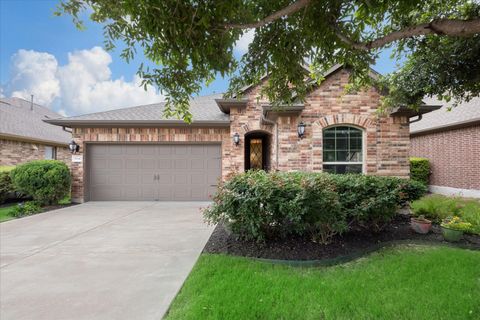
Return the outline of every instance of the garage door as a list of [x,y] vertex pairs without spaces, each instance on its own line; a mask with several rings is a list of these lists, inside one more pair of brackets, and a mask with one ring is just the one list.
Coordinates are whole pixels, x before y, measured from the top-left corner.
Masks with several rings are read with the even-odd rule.
[[87,153],[88,161],[87,165],[88,171],[87,177],[89,200],[209,200],[209,196],[215,192],[217,183],[221,175],[221,145],[172,145],[121,144],[99,145],[88,145]]

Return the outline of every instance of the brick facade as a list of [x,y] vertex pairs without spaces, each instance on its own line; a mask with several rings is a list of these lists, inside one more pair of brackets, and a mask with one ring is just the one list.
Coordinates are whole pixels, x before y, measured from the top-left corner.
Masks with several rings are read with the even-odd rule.
[[[46,144],[31,142],[20,141],[0,139],[0,165],[13,166],[29,161],[43,159],[45,158],[45,148]],[[57,159],[61,160],[70,165],[71,157],[67,147],[61,147],[57,146]]]
[[443,186],[455,188],[480,190],[480,124],[469,127],[424,134],[411,137],[411,156],[425,157],[429,159],[432,167],[432,174],[430,178],[430,184],[436,186]]
[[[334,125],[353,125],[364,130],[364,150],[365,174],[408,177],[409,173],[409,127],[407,117],[391,117],[386,115],[380,116],[376,112],[380,102],[380,96],[375,88],[353,94],[345,94],[345,87],[348,82],[349,74],[347,70],[341,69],[330,76],[316,89],[307,96],[305,103],[305,107],[300,116],[287,116],[279,117],[277,121],[278,131],[278,165],[276,161],[277,132],[274,125],[261,124],[261,105],[266,102],[259,99],[259,88],[252,88],[245,94],[249,101],[246,109],[232,108],[231,113],[231,133],[238,132],[241,136],[241,142],[245,141],[245,135],[252,132],[261,131],[268,133],[271,138],[271,168],[286,171],[302,170],[309,171],[322,171],[322,129]],[[242,143],[233,149],[231,161],[234,168],[239,171],[243,170],[244,162],[244,147]],[[307,125],[304,139],[298,139],[297,124],[302,121]]]
[[[262,104],[268,101],[259,101],[259,87],[253,87],[244,94],[248,101],[246,108],[232,107],[230,111],[230,128],[163,127],[137,128],[73,128],[73,138],[81,146],[80,153],[83,157],[83,163],[72,163],[73,180],[72,197],[74,201],[84,201],[84,183],[85,153],[89,143],[110,142],[115,143],[204,142],[217,142],[222,144],[222,176],[224,180],[229,174],[244,171],[245,143],[245,135],[254,132],[268,133],[270,143],[269,154],[270,162],[269,167],[274,170],[294,171],[292,170],[322,171],[322,129],[334,125],[353,125],[364,130],[364,172],[368,174],[387,175],[408,177],[409,171],[408,157],[409,153],[409,126],[407,117],[380,116],[376,113],[381,98],[375,88],[353,94],[346,94],[344,89],[349,77],[348,71],[341,69],[328,77],[319,87],[309,94],[305,102],[305,107],[300,116],[291,115],[278,117],[276,125],[262,123]],[[297,124],[302,120],[306,125],[306,136],[299,140],[297,133]],[[232,137],[237,131],[240,135],[240,144],[236,147],[232,141]],[[278,135],[278,162],[277,159],[277,133]]]

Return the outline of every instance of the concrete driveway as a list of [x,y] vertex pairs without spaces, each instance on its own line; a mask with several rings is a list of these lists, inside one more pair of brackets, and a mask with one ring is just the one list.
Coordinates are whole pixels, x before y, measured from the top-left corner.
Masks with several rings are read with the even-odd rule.
[[0,224],[0,320],[43,319],[161,319],[195,263],[213,229],[204,224],[199,208],[208,204],[204,202],[90,202],[83,204]]

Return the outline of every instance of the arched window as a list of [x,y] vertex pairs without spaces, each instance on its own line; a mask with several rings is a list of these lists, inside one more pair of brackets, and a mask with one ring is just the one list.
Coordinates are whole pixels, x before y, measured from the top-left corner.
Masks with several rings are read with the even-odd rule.
[[363,131],[355,127],[347,126],[336,126],[334,127],[330,127],[323,130],[323,171],[333,173],[363,173]]

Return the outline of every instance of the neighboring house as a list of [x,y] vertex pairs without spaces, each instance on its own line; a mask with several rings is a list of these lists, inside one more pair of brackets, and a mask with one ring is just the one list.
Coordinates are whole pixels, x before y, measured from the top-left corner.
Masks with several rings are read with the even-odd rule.
[[[344,89],[349,77],[349,70],[338,65],[327,72],[321,85],[313,88],[303,103],[274,108],[259,96],[259,86],[247,86],[240,97],[225,100],[220,94],[192,99],[190,109],[194,121],[189,125],[180,120],[162,119],[163,103],[142,106],[45,121],[49,123],[72,128],[75,142],[80,145],[79,158],[71,165],[74,177],[72,196],[75,201],[102,200],[207,200],[215,190],[219,179],[252,168],[291,171],[299,170],[339,172],[359,172],[376,175],[408,177],[410,141],[409,134],[409,117],[414,115],[411,111],[400,108],[390,114],[379,116],[376,112],[380,102],[380,94],[374,87],[354,94],[346,94]],[[422,106],[421,112],[426,112],[436,107]],[[300,138],[298,132],[302,130],[302,124],[306,125],[304,135]]]
[[19,98],[0,98],[0,165],[10,166],[33,160],[42,159],[57,159],[62,160],[69,164],[71,159],[71,155],[68,151],[68,144],[71,140],[71,133],[65,131],[60,127],[46,123],[42,120],[57,118],[61,116],[47,108]]
[[[438,110],[425,115],[420,121],[411,124],[411,155],[430,159],[432,170],[432,174],[430,178],[431,191],[446,194],[460,194],[465,196],[480,197],[480,98],[474,98],[470,102],[461,104],[449,111],[447,104]],[[439,105],[439,101],[431,99],[424,100]]]

